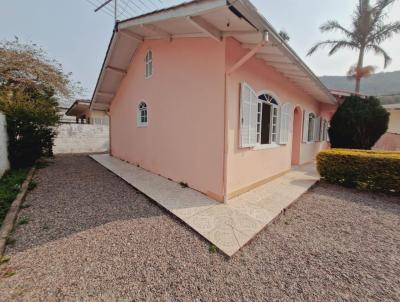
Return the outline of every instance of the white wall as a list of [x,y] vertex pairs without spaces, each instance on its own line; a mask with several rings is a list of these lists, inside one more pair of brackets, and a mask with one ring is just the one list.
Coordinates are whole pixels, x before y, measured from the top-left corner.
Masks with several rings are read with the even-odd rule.
[[7,143],[8,139],[7,138],[6,121],[5,117],[0,111],[0,178],[6,170],[9,169],[8,153],[7,148]]
[[61,154],[84,153],[107,152],[109,148],[109,127],[105,125],[77,124],[61,124],[58,129],[58,134],[54,142],[53,150],[54,154]]

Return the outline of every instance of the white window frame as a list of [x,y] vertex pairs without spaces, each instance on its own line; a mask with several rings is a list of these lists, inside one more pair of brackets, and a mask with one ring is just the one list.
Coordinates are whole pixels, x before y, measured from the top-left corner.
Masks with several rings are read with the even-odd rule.
[[147,127],[148,125],[149,114],[148,113],[148,107],[147,103],[143,100],[141,101],[140,101],[137,107],[137,127],[141,128],[143,127]]
[[[261,149],[271,147],[278,147],[279,137],[280,115],[280,102],[278,97],[272,92],[266,90],[262,90],[257,93],[258,99],[258,104],[257,109],[258,107],[257,122],[257,143],[254,149]],[[263,104],[267,104],[267,105],[271,106],[270,129],[270,138],[271,142],[266,144],[261,144],[262,120],[262,108]],[[277,103],[277,105],[259,98],[263,95],[268,95],[272,99],[274,99]],[[275,131],[273,130],[275,125]]]
[[146,53],[145,60],[145,79],[149,79],[152,77],[153,73],[153,51],[150,49],[148,49]]

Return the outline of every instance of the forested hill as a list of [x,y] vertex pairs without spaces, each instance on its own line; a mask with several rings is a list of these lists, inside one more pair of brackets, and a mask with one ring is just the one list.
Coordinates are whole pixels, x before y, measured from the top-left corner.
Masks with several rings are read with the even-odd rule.
[[[384,72],[375,74],[369,77],[362,80],[361,85],[361,94],[380,96],[381,95],[387,95],[400,94],[400,71],[396,71],[394,72]],[[319,78],[328,88],[341,90],[352,91],[354,90],[355,82],[354,80],[348,80],[346,76],[323,76]]]

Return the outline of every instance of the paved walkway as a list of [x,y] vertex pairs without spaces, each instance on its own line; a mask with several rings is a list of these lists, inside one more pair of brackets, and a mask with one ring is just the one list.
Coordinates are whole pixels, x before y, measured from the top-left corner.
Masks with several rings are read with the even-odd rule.
[[194,190],[187,188],[183,188],[178,184],[167,179],[112,157],[106,154],[92,155],[91,157],[105,167],[143,193],[180,219],[205,238],[216,246],[228,256],[232,256],[286,208],[305,192],[319,179],[314,165],[310,164],[294,169],[290,172],[236,198],[232,199],[227,204],[221,204]]

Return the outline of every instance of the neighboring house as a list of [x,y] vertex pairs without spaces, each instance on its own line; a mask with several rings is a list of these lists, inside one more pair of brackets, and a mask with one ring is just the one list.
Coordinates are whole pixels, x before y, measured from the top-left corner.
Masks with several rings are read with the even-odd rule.
[[191,187],[219,201],[224,201],[254,188],[300,164],[313,162],[318,151],[329,146],[326,142],[328,122],[336,109],[337,100],[262,16],[248,0],[205,0],[187,3],[120,22],[116,25],[91,103],[91,110],[109,110],[110,122],[110,151],[111,155],[178,182],[186,183]]
[[60,123],[64,124],[65,123],[76,123],[78,122],[76,118],[77,117],[71,116],[66,115],[67,110],[68,112],[69,107],[59,106],[58,109],[58,113],[60,117]]
[[80,123],[84,124],[84,123],[96,125],[109,125],[109,119],[106,111],[102,110],[89,110],[90,104],[90,100],[76,100],[67,110],[64,115],[67,117],[75,117],[76,123]]
[[76,100],[69,108],[59,107],[59,113],[61,117],[60,121],[61,123],[57,130],[57,135],[54,141],[54,145],[53,150],[54,154],[92,153],[107,152],[109,148],[109,119],[107,113],[101,110],[95,110],[89,111],[90,100]]
[[382,106],[390,113],[388,129],[386,133],[379,140],[374,147],[374,149],[384,150],[391,151],[400,151],[400,103],[395,104],[391,104],[385,105]]
[[387,132],[400,135],[400,103],[396,103],[398,104],[393,104],[383,105],[383,106],[390,114],[390,116],[388,128]]

